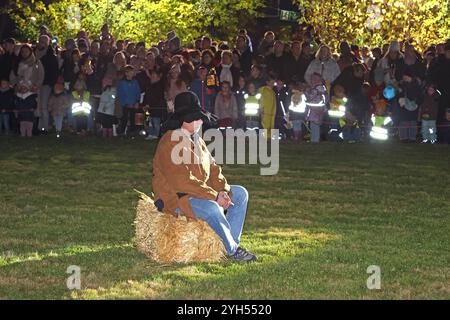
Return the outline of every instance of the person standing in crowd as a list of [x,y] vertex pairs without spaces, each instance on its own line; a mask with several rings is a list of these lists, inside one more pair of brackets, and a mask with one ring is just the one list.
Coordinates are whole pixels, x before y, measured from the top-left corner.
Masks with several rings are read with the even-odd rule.
[[215,100],[214,114],[218,117],[218,123],[219,127],[224,128],[232,127],[235,128],[238,117],[238,107],[236,98],[233,93],[231,87],[230,83],[227,81],[223,81],[220,86],[220,90]]
[[61,82],[59,82],[54,85],[53,91],[49,99],[48,106],[48,110],[51,114],[54,121],[54,125],[56,130],[56,134],[57,138],[61,137],[63,124],[63,120],[67,113],[67,111],[70,106],[71,101],[70,96],[65,93],[64,84]]
[[73,133],[74,131],[82,137],[85,137],[87,133],[88,121],[91,114],[92,109],[90,103],[91,94],[87,89],[86,82],[82,79],[78,79],[73,86],[72,97],[71,116]]
[[261,115],[261,125],[263,129],[267,130],[267,139],[274,138],[272,129],[275,129],[275,121],[277,105],[276,95],[274,89],[276,78],[274,75],[270,75],[266,82],[266,85],[260,88],[259,92],[261,95],[260,101]]
[[135,69],[131,65],[127,65],[124,69],[125,74],[125,78],[119,81],[117,88],[117,95],[121,108],[122,106],[123,115],[120,124],[119,132],[124,135],[129,122],[129,129],[128,134],[131,135],[135,133],[135,113],[139,106],[141,96],[141,92],[138,83],[136,79],[134,79],[135,75]]
[[258,54],[260,54],[264,56],[267,56],[269,53],[270,48],[274,47],[275,39],[275,35],[273,31],[267,31],[264,35],[263,39],[262,39],[260,44],[258,48]]
[[17,58],[14,53],[14,51],[16,43],[15,39],[11,38],[7,38],[9,39],[4,40],[2,46],[4,50],[4,52],[0,57],[0,79],[9,79],[13,66],[14,65]]
[[337,63],[341,72],[345,69],[350,66],[354,63],[359,63],[358,59],[355,54],[351,49],[349,44],[348,43],[344,41],[339,46],[340,51],[341,49],[341,54],[337,62]]
[[419,116],[418,120],[421,121],[422,143],[428,143],[434,144],[437,140],[437,131],[436,122],[438,114],[440,93],[436,89],[436,85],[432,84],[427,84],[424,98],[419,108]]
[[146,89],[144,99],[144,110],[149,113],[151,127],[148,134],[146,140],[153,140],[159,138],[160,134],[161,123],[165,120],[167,113],[167,104],[165,98],[164,87],[164,83],[162,79],[161,71],[157,70],[152,70],[150,73],[150,85]]
[[238,78],[238,81],[236,85],[233,89],[236,99],[238,106],[238,116],[237,127],[245,129],[245,107],[246,101],[245,97],[248,96],[247,89],[247,85],[244,74],[241,72]]
[[320,73],[313,73],[310,78],[309,83],[312,86],[305,91],[306,105],[306,120],[309,121],[311,133],[311,142],[316,143],[320,142],[321,128],[325,112],[326,104],[328,100],[328,96],[326,87],[324,83],[325,82]]
[[389,48],[387,52],[381,60],[379,66],[383,70],[384,78],[384,82],[386,86],[392,86],[397,87],[403,76],[404,68],[404,57],[400,50],[400,43],[396,40],[392,40],[389,45]]
[[335,60],[331,56],[331,48],[325,45],[322,45],[317,52],[314,60],[310,64],[307,69],[305,73],[305,79],[308,84],[313,85],[311,81],[313,79],[312,74],[317,73],[325,82],[327,89],[330,89],[331,85],[340,74],[340,69],[338,65]]
[[286,122],[286,116],[288,112],[291,99],[288,86],[280,76],[278,76],[275,84],[273,89],[275,93],[277,106],[276,107],[275,124],[275,128],[280,130],[280,134],[284,137],[287,137],[286,126],[285,128]]
[[22,137],[33,137],[33,125],[35,118],[34,114],[37,107],[37,94],[32,91],[32,85],[31,81],[22,79],[17,86],[17,92],[14,107],[17,113],[17,117],[20,125],[20,133]]
[[214,106],[214,101],[216,94],[216,89],[207,87],[207,78],[208,72],[205,66],[200,66],[197,71],[197,77],[193,80],[189,86],[191,91],[195,93],[199,99],[203,111],[213,112]]
[[39,39],[38,45],[36,51],[36,58],[40,60],[44,69],[44,80],[40,89],[39,94],[39,122],[38,129],[43,133],[47,133],[49,128],[49,122],[48,101],[50,97],[53,87],[56,83],[58,76],[58,61],[53,48],[50,44],[51,39],[46,35],[42,35]]
[[267,73],[275,73],[279,75],[280,79],[286,81],[290,73],[288,69],[289,58],[287,54],[285,54],[285,46],[283,42],[278,40],[274,42],[274,52],[266,57],[267,69]]
[[239,75],[239,69],[238,69],[233,65],[232,60],[232,52],[228,50],[226,50],[221,52],[221,63],[216,67],[216,71],[218,79],[220,84],[225,81],[229,83],[232,88],[237,84]]
[[20,49],[19,58],[16,62],[11,72],[10,77],[10,82],[12,86],[16,85],[22,80],[31,81],[31,90],[37,93],[42,84],[44,80],[44,68],[40,60],[36,59],[36,58],[30,45],[26,44],[23,44]]
[[115,86],[113,88],[113,82],[111,78],[104,78],[102,82],[103,91],[100,97],[98,112],[99,117],[102,128],[102,134],[103,138],[113,138],[113,126],[115,122],[115,116],[114,118],[117,93]]
[[257,91],[258,90],[266,84],[266,81],[262,73],[261,66],[254,64],[251,69],[250,76],[247,80],[248,83],[252,82],[256,87]]
[[304,82],[304,77],[306,70],[313,59],[312,55],[310,53],[310,48],[309,44],[303,44],[298,41],[293,41],[292,46],[291,55],[287,62],[288,80]]
[[249,48],[247,41],[247,37],[241,35],[236,37],[236,49],[240,56],[240,65],[241,69],[245,74],[249,74],[252,65],[252,61],[253,55]]
[[14,105],[14,97],[15,99],[14,91],[11,87],[8,78],[0,79],[0,135],[3,130],[5,135],[9,135],[11,128],[11,121],[13,117]]
[[176,96],[181,93],[187,91],[187,85],[181,77],[181,68],[179,64],[174,64],[170,70],[166,81],[165,96],[167,103],[168,112],[171,113],[173,112],[173,104]]
[[421,102],[421,88],[418,81],[411,70],[406,70],[403,75],[403,78],[400,84],[397,106],[398,110],[399,124],[399,137],[401,142],[416,142],[417,130],[418,106]]

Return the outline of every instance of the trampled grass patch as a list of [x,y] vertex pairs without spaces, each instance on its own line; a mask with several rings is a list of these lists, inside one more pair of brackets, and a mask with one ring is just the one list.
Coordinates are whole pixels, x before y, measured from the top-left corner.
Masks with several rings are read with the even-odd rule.
[[[230,183],[244,185],[249,190],[251,199],[242,244],[260,257],[258,262],[248,265],[236,265],[226,262],[217,264],[161,265],[149,260],[133,247],[135,207],[139,198],[133,189],[151,193],[151,166],[155,143],[139,140],[122,140],[106,141],[96,138],[81,140],[72,136],[59,141],[52,137],[38,137],[28,140],[10,137],[0,137],[0,186],[0,299],[311,299],[450,299],[450,174],[448,169],[450,150],[447,146],[388,144],[365,144],[351,145],[328,143],[313,145],[282,142],[280,148],[280,170],[277,176],[259,176],[259,166],[226,165],[224,171]],[[67,268],[71,265],[81,266],[81,291],[71,291],[66,288]],[[381,290],[369,290],[366,285],[369,265],[378,265],[381,270]]]

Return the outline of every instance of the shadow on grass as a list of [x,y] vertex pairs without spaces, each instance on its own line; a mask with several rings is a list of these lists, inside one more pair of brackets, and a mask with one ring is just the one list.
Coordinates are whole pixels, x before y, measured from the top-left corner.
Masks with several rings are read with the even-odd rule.
[[[16,299],[171,299],[208,298],[212,299],[233,298],[245,299],[268,298],[295,298],[298,282],[295,265],[304,254],[322,248],[327,242],[339,237],[331,234],[308,232],[296,229],[273,228],[245,233],[244,244],[261,258],[257,263],[245,265],[236,265],[226,261],[215,264],[204,263],[182,264],[159,264],[142,255],[129,243],[113,245],[83,246],[74,246],[39,254],[25,255],[3,259],[3,263],[0,267],[0,298]],[[73,264],[81,268],[81,291],[71,291],[67,289],[66,282],[68,276],[66,269]]]

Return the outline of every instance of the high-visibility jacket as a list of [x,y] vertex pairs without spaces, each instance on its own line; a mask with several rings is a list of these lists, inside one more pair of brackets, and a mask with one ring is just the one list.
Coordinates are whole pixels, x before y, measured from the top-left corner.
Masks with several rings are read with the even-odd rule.
[[89,102],[90,100],[90,92],[85,90],[81,96],[77,91],[73,91],[72,96],[74,100],[72,104],[71,110],[72,112],[72,116],[76,117],[81,116],[88,116],[90,113],[92,108]]
[[245,106],[244,110],[245,114],[246,117],[257,118],[259,118],[260,114],[260,105],[261,93],[260,95],[259,93],[254,96],[247,94],[244,95],[245,102]]
[[371,130],[370,135],[373,139],[383,141],[388,140],[388,130],[385,126],[389,125],[392,121],[391,117],[385,116],[372,115],[372,123],[373,125]]
[[262,86],[259,91],[261,95],[260,105],[261,109],[261,124],[264,129],[275,129],[275,124],[276,108],[277,104],[275,92],[271,88],[267,86]]
[[331,100],[330,104],[330,108],[328,111],[328,116],[333,119],[339,119],[345,116],[346,110],[346,108],[347,98],[339,98],[333,97]]

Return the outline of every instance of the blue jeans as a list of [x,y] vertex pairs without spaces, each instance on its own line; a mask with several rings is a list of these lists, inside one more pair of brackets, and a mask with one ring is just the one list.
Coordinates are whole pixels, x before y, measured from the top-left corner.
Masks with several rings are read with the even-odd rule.
[[421,128],[423,140],[434,141],[436,141],[437,137],[436,122],[436,120],[422,120],[422,130]]
[[225,216],[223,208],[219,206],[217,202],[212,200],[194,198],[190,198],[190,204],[195,215],[199,218],[206,221],[209,225],[218,235],[221,239],[223,243],[228,255],[234,254],[239,246],[246,215],[248,202],[248,192],[243,186],[232,185],[231,190],[232,194],[231,198],[234,205],[229,207]]
[[0,134],[2,131],[2,126],[4,129],[6,134],[8,134],[10,130],[10,117],[9,113],[0,113]]
[[161,124],[161,118],[155,117],[151,117],[150,122],[151,123],[151,127],[149,131],[149,135],[153,135],[154,136],[159,137]]
[[311,141],[312,143],[316,143],[320,142],[320,131],[321,125],[313,122],[310,122],[311,136]]

